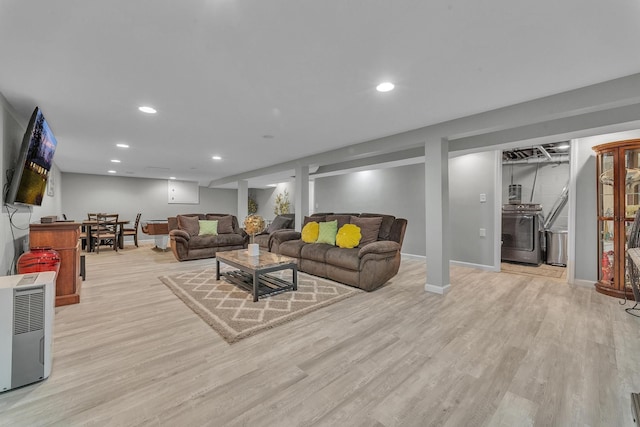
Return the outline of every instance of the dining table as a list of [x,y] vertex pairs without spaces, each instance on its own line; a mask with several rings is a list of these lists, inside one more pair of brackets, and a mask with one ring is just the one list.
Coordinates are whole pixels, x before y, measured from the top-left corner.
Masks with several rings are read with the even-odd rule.
[[[96,226],[98,222],[97,220],[92,220],[86,219],[82,221],[82,229],[87,237],[87,244],[83,243],[83,249],[86,248],[87,252],[91,252],[94,250],[93,239],[91,239],[91,235],[92,227]],[[123,249],[124,246],[122,229],[124,225],[130,224],[130,220],[122,220],[118,219],[116,222],[118,230],[117,234],[118,234],[117,244],[119,249]]]

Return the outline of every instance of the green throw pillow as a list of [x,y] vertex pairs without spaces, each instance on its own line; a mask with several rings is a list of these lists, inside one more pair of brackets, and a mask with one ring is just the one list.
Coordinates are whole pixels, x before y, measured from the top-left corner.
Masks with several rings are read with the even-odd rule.
[[208,235],[217,235],[218,233],[217,234],[218,221],[216,220],[199,220],[199,236]]
[[319,234],[316,243],[324,243],[332,245],[336,245],[337,225],[338,224],[337,219],[333,221],[325,222],[319,222]]

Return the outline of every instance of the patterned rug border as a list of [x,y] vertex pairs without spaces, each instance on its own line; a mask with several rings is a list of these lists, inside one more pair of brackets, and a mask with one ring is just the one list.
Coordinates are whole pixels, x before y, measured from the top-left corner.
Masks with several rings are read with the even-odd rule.
[[[345,285],[326,279],[306,274],[302,272],[298,272],[298,283],[306,277],[316,280],[328,281],[333,285],[344,289],[349,292],[337,296],[317,304],[289,314],[276,320],[271,323],[263,324],[244,330],[238,333],[232,329],[221,319],[197,301],[192,298],[181,286],[174,281],[173,277],[181,276],[180,274],[171,276],[161,276],[157,278],[164,284],[181,300],[208,325],[213,329],[228,343],[232,344],[263,331],[268,330],[301,317],[312,312],[364,292],[363,290]],[[202,269],[195,272],[199,274],[209,271],[215,277],[215,269]]]

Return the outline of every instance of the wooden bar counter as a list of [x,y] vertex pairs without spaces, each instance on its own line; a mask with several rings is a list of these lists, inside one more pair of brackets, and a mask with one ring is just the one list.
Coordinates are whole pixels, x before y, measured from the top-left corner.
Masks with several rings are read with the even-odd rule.
[[55,305],[60,306],[79,303],[80,299],[80,239],[79,241],[81,223],[71,222],[55,222],[46,224],[30,224],[29,244],[30,248],[41,247],[50,247],[59,253],[61,259],[60,268],[56,280],[56,294]]

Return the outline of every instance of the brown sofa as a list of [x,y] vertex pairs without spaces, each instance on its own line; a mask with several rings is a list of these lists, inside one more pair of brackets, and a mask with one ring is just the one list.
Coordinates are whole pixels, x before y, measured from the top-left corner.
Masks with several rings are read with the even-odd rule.
[[[245,248],[248,240],[247,234],[239,227],[237,219],[234,215],[211,213],[207,214],[186,214],[168,218],[168,225],[172,251],[177,260],[181,261],[215,257],[217,251],[226,251]],[[198,220],[218,220],[218,235],[199,235]]]
[[351,217],[362,218],[382,218],[377,238],[373,241],[354,248],[343,248],[323,243],[306,243],[302,241],[300,232],[284,230],[275,234],[272,239],[272,252],[296,258],[298,262],[298,269],[307,273],[326,278],[369,291],[377,289],[398,273],[400,264],[401,249],[408,220],[389,215],[365,213],[362,214],[328,214],[314,215],[305,218],[305,224],[310,221],[320,222],[338,219],[338,227],[351,222]]

